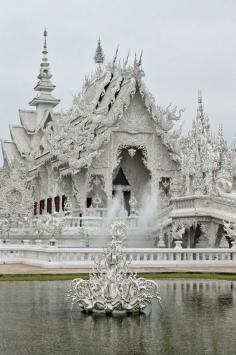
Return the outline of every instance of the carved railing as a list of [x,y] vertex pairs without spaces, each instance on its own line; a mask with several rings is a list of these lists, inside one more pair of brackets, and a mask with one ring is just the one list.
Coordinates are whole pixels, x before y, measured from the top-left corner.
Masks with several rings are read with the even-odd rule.
[[[63,218],[64,224],[64,229],[66,233],[66,228],[88,227],[92,227],[99,228],[103,226],[105,226],[111,223],[111,221],[105,218],[103,218],[99,216],[93,216],[73,217],[69,216]],[[114,219],[117,221],[124,222],[128,228],[134,228],[138,226],[138,217],[136,216],[130,216],[126,217],[118,217]]]
[[192,209],[200,207],[205,207],[210,203],[211,199],[211,197],[202,195],[204,196],[188,196],[176,198],[172,199],[173,209]]
[[[135,268],[140,268],[144,267],[151,268],[157,268],[160,266],[189,266],[193,267],[212,266],[229,266],[236,267],[236,249],[179,249],[137,248],[127,248],[123,250],[127,254],[127,259],[131,262],[130,267]],[[69,267],[92,268],[94,264],[94,260],[99,258],[102,254],[103,248],[59,248],[54,246],[44,247],[29,245],[0,245],[0,263],[23,263],[48,267]]]
[[205,195],[197,196],[189,196],[174,198],[171,201],[172,208],[171,217],[177,217],[183,215],[189,216],[202,215],[206,215],[213,218],[230,220],[235,218],[236,210],[236,199],[232,198],[228,196],[207,196]]

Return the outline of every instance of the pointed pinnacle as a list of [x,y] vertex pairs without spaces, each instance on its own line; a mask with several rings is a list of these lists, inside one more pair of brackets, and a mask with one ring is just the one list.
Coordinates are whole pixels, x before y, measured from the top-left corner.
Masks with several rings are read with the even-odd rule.
[[113,63],[114,65],[117,59],[118,52],[119,48],[119,44],[117,47],[113,61]]
[[99,36],[97,47],[94,58],[95,62],[95,63],[100,64],[102,64],[104,61],[104,56],[101,44],[100,38]]
[[44,41],[42,53],[43,55],[42,60],[40,66],[40,72],[38,76],[39,79],[45,78],[50,79],[52,76],[50,72],[50,70],[47,56],[48,52],[47,47],[47,40],[46,42],[47,36],[47,32],[46,27],[43,33],[44,39]]
[[199,89],[198,92],[198,103],[202,103],[202,90]]
[[44,38],[44,49],[47,49],[47,31],[45,27],[43,34]]
[[140,55],[139,61],[138,62],[138,66],[141,66],[142,62],[143,49],[142,48]]
[[136,53],[135,51],[134,63],[134,67],[138,66],[137,65],[137,58]]
[[128,53],[124,63],[125,67],[127,65],[130,53],[130,51],[128,51]]

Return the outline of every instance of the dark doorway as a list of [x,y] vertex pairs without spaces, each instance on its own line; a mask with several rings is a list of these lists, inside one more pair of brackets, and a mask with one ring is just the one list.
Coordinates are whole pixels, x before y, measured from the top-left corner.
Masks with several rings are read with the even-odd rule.
[[128,186],[129,184],[128,180],[127,180],[125,175],[121,167],[120,168],[116,176],[113,181],[113,185],[115,185]]
[[92,198],[87,198],[86,205],[88,209],[92,204]]

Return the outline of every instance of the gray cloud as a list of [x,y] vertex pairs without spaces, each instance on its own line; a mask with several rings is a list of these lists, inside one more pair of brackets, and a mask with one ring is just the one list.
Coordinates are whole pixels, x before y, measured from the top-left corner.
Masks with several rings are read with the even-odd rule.
[[28,103],[34,96],[33,88],[36,83],[41,58],[42,40],[42,31],[46,25],[48,32],[49,58],[53,75],[53,81],[57,86],[55,96],[62,100],[59,110],[68,108],[72,99],[72,94],[80,91],[85,76],[94,68],[93,57],[98,36],[101,37],[106,59],[111,59],[118,43],[120,48],[120,56],[125,57],[130,48],[132,55],[144,49],[143,64],[146,75],[145,82],[159,104],[166,105],[170,102],[186,108],[183,118],[185,122],[185,129],[189,128],[196,113],[196,98],[199,87],[203,90],[205,109],[209,115],[212,128],[217,131],[219,123],[223,123],[225,135],[229,141],[233,138],[236,128],[236,77],[235,73],[236,51],[236,2],[232,0],[128,0],[89,0],[49,0],[12,0],[6,1],[2,0],[0,15],[0,116],[1,138],[9,138],[8,124],[19,124],[18,108],[27,108]]

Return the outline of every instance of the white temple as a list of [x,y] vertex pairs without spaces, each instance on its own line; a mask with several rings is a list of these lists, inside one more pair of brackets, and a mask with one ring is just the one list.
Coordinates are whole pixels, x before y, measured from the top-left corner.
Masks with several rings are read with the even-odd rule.
[[0,172],[0,239],[10,243],[26,241],[30,244],[39,241],[46,244],[53,238],[59,246],[80,247],[99,247],[107,244],[109,224],[115,220],[125,222],[128,229],[126,247],[174,247],[174,241],[182,240],[182,248],[230,247],[232,240],[224,227],[225,222],[233,228],[236,217],[236,148],[227,146],[221,126],[216,137],[211,131],[209,120],[204,110],[201,92],[199,92],[195,118],[191,130],[187,135],[183,135],[179,126],[182,110],[169,106],[164,108],[157,104],[143,82],[142,54],[131,63],[128,56],[123,62],[117,59],[117,50],[112,61],[105,64],[100,39],[95,55],[95,72],[86,78],[81,93],[75,96],[71,108],[65,112],[56,111],[60,100],[52,96],[55,86],[51,80],[52,76],[47,56],[47,31],[44,36],[43,56],[35,89],[36,95],[29,103],[31,109],[19,109],[20,124],[10,126],[11,141],[1,140],[4,164]]

